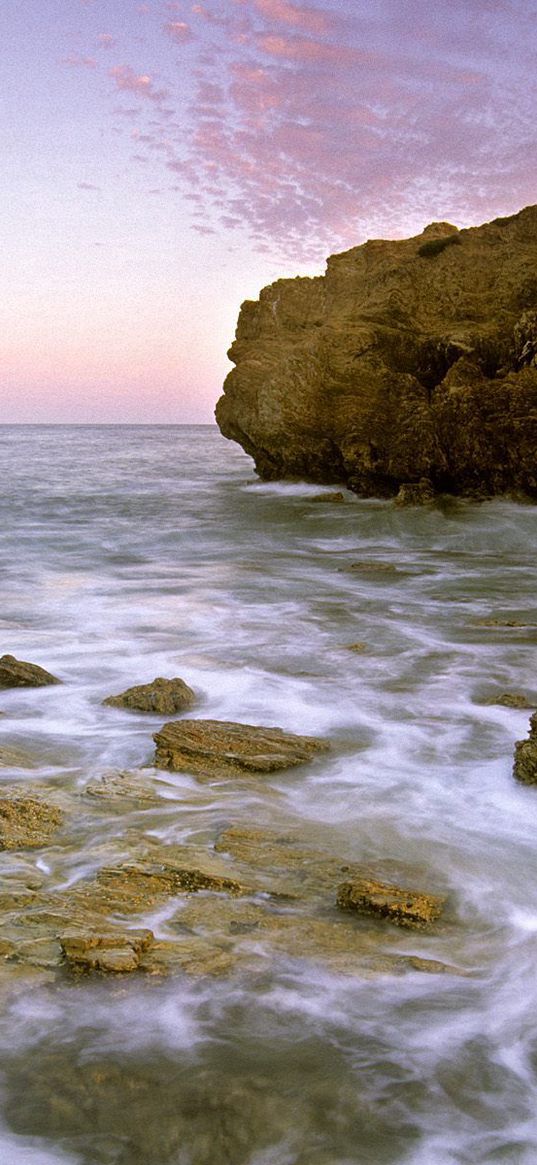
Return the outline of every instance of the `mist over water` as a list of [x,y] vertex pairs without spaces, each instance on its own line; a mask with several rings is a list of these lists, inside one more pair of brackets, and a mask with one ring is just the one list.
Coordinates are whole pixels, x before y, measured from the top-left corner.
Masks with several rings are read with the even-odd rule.
[[[318,486],[258,483],[248,458],[210,427],[4,427],[0,429],[1,651],[40,664],[65,681],[58,687],[0,691],[2,743],[30,750],[38,762],[32,771],[0,770],[4,783],[42,780],[57,790],[79,790],[102,773],[151,764],[152,734],[165,719],[102,707],[103,697],[159,676],[181,676],[201,696],[193,716],[268,725],[330,738],[331,751],[310,765],[246,784],[199,783],[187,774],[165,774],[162,807],[88,816],[69,844],[26,853],[26,869],[46,870],[56,887],[71,886],[106,863],[128,857],[129,833],[144,821],[147,835],[163,842],[210,844],[223,824],[289,831],[310,846],[375,866],[389,878],[449,896],[445,922],[429,935],[378,926],[379,948],[441,961],[462,974],[344,974],[300,953],[261,958],[257,973],[149,982],[142,978],[24,983],[4,992],[0,1032],[0,1158],[11,1165],[487,1165],[534,1165],[537,1158],[537,791],[512,780],[513,746],[527,734],[529,712],[492,703],[503,692],[522,692],[537,705],[536,510],[507,500],[477,504],[447,500],[432,507],[404,509],[347,495],[343,506],[314,501]],[[0,868],[8,872],[16,858],[0,853]],[[166,934],[166,918],[151,923]]]

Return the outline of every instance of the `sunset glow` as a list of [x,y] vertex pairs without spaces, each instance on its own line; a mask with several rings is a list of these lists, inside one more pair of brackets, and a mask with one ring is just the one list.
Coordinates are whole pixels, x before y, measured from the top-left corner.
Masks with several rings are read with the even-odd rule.
[[439,218],[467,227],[535,202],[535,64],[537,10],[521,0],[452,0],[439,7],[420,0],[381,0],[375,7],[362,0],[325,0],[316,4],[274,0],[216,0],[196,3],[118,0],[5,0],[0,16],[4,85],[4,128],[2,346],[2,421],[7,422],[209,422],[229,364],[226,358],[240,303],[277,277],[322,272],[326,255],[376,237],[402,237]]

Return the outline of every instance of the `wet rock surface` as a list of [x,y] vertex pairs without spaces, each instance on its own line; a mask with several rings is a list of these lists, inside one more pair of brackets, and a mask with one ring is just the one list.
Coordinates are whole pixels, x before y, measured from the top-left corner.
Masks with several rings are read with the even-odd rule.
[[[62,974],[62,967],[78,974],[99,976],[141,974],[158,977],[181,973],[198,976],[226,975],[239,968],[263,972],[277,958],[319,961],[342,973],[367,977],[379,973],[401,974],[419,970],[435,973],[462,974],[461,969],[418,955],[394,951],[389,929],[379,938],[379,929],[334,908],[336,889],[343,877],[355,879],[373,876],[360,865],[346,862],[308,845],[295,836],[237,825],[218,832],[211,844],[164,845],[140,832],[132,832],[132,859],[113,865],[101,864],[94,873],[63,888],[45,873],[38,874],[21,854],[4,880],[0,900],[1,943],[0,966],[9,975]],[[158,934],[151,918],[163,918]]]
[[517,742],[515,746],[515,754],[513,772],[514,777],[523,784],[537,784],[537,711],[530,718],[529,739]]
[[537,232],[537,207],[527,207],[516,215],[462,231],[448,223],[433,223],[415,238],[393,241],[373,240],[329,259],[324,277],[283,279],[262,290],[258,301],[243,303],[230,356],[236,366],[227,379],[215,413],[222,435],[238,442],[254,460],[258,474],[264,479],[293,478],[344,485],[362,496],[398,497],[399,504],[422,504],[439,492],[480,496],[514,491],[537,498],[537,369],[535,365]]
[[342,883],[337,890],[337,905],[342,909],[387,920],[399,926],[421,930],[426,929],[440,917],[445,901],[443,897],[363,878]]
[[287,733],[278,728],[257,726],[214,720],[184,720],[166,724],[154,737],[156,744],[155,765],[160,768],[187,772],[203,778],[268,774],[306,763],[319,753],[327,750],[329,744],[321,739]]
[[11,655],[7,654],[0,657],[0,688],[33,687],[38,687],[61,683],[59,679],[38,665],[17,659]]
[[103,700],[103,704],[112,707],[164,715],[171,715],[192,709],[196,702],[196,696],[193,690],[179,677],[168,679],[159,677],[150,683],[134,686],[117,695],[109,696]]
[[62,822],[63,814],[60,809],[34,797],[25,796],[17,791],[8,791],[0,788],[0,849],[11,850],[41,847],[48,844]]

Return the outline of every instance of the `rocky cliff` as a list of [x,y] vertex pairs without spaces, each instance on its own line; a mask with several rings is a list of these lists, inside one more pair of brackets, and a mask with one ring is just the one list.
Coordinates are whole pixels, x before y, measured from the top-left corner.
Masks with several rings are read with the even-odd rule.
[[418,499],[430,490],[481,496],[510,492],[537,497],[537,210],[536,206],[476,228],[461,230],[447,223],[432,223],[420,236],[400,241],[374,240],[329,259],[325,276],[281,280],[262,290],[258,300],[243,303],[230,356],[236,367],[230,373],[215,411],[223,435],[240,443],[253,458],[259,475],[266,479],[298,477],[313,481],[342,483],[359,494]]

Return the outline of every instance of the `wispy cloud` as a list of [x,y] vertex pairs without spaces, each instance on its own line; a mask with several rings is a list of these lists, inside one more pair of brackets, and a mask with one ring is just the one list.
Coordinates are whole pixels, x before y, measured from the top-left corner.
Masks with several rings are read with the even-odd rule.
[[92,183],[81,181],[77,183],[78,189],[86,191],[101,192],[101,187]]
[[[450,0],[449,16],[424,0],[386,0],[374,7],[362,0],[305,4],[288,0],[237,0],[225,5],[202,1],[172,0],[163,8],[169,19],[160,26],[169,87],[158,86],[154,56],[143,73],[122,63],[109,72],[118,90],[138,98],[147,116],[138,118],[137,142],[153,160],[160,155],[200,220],[196,229],[209,229],[203,215],[226,230],[249,228],[256,245],[299,258],[320,257],[327,248],[345,247],[371,232],[399,233],[437,216],[466,221],[516,208],[531,186],[527,161],[535,149],[533,49],[537,25],[523,0]],[[180,61],[169,56],[176,45],[190,44]]]
[[94,57],[86,56],[75,52],[71,52],[67,56],[63,58],[61,63],[73,67],[95,69],[98,63]]

